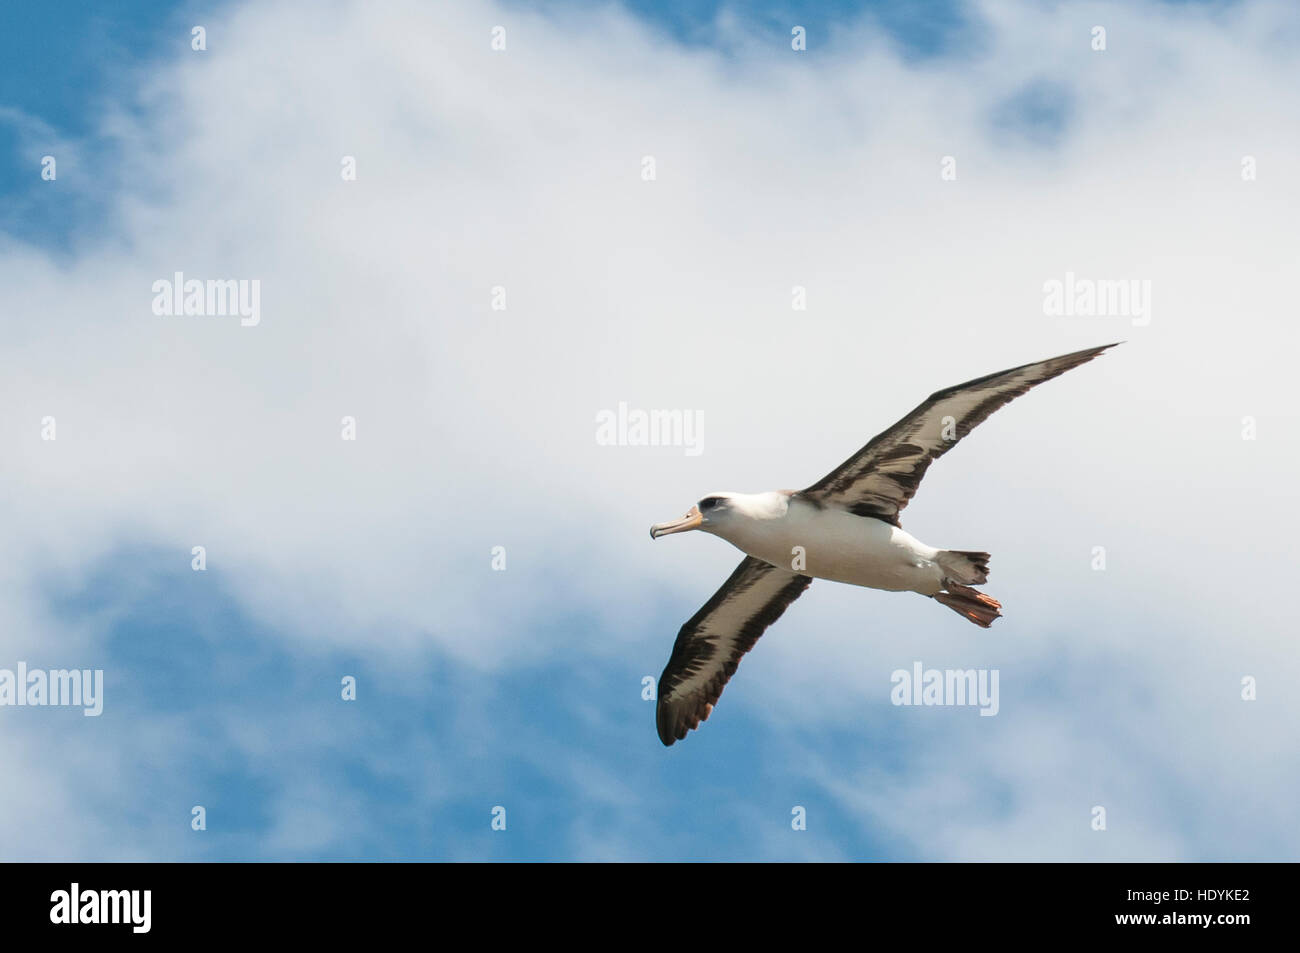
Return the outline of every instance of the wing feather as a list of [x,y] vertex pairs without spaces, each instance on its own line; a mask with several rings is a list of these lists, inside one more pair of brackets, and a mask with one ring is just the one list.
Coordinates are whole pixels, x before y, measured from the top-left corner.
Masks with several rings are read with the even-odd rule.
[[910,501],[929,466],[998,409],[1035,386],[1089,361],[1115,344],[1080,351],[999,372],[938,391],[887,430],[878,435],[832,472],[799,494],[813,503],[835,503],[856,513],[899,525],[899,513]]
[[681,629],[658,685],[656,721],[660,739],[666,747],[683,738],[708,716],[743,655],[751,649],[761,635],[810,584],[812,578],[785,570],[752,557],[746,557],[718,591]]

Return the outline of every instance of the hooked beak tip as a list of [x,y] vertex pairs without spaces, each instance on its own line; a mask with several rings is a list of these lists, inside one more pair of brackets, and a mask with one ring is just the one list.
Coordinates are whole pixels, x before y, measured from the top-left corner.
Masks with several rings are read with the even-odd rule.
[[696,529],[703,523],[703,518],[697,507],[693,507],[682,519],[665,523],[655,524],[650,528],[651,539],[657,539],[659,536]]

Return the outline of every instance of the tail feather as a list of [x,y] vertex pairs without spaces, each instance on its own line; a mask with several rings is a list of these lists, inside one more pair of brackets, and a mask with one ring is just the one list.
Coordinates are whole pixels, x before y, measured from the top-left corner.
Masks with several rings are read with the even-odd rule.
[[995,619],[1001,617],[1001,604],[991,596],[950,580],[946,580],[947,591],[942,591],[933,596],[936,600],[970,621],[985,628],[989,628]]
[[984,584],[988,580],[990,554],[985,552],[944,550],[937,555],[936,561],[948,577],[965,586]]

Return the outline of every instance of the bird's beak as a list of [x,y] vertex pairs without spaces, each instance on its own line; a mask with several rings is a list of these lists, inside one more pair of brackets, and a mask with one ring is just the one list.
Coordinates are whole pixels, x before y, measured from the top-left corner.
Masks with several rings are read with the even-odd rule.
[[703,523],[703,518],[697,506],[693,506],[686,515],[678,520],[656,524],[651,527],[650,532],[652,539],[665,535],[697,529]]

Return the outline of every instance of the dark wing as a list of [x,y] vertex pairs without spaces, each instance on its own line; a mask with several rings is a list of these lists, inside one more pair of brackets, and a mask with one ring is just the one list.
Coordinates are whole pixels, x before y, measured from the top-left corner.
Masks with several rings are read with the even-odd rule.
[[801,492],[801,496],[814,503],[833,502],[859,515],[877,518],[897,526],[900,511],[908,504],[930,464],[999,408],[1043,382],[1088,361],[1116,344],[1112,344],[1076,352],[992,374],[935,393],[885,432],[878,435],[827,476]]
[[751,649],[759,637],[810,584],[812,578],[781,569],[753,557],[746,557],[711,599],[681,628],[670,658],[659,680],[656,717],[659,738],[668,747],[706,720],[742,656]]

